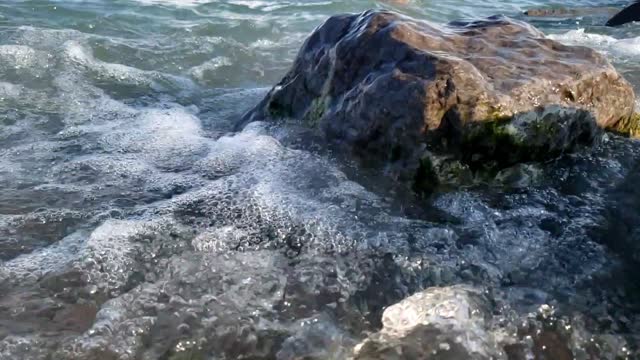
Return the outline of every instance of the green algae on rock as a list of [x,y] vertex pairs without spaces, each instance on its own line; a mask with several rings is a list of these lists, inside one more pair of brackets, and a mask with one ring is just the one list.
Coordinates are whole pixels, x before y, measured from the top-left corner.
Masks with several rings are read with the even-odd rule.
[[313,100],[307,112],[304,117],[307,121],[309,125],[317,125],[319,121],[323,116],[328,109],[330,101],[329,97],[320,97]]
[[640,113],[634,113],[633,115],[624,118],[620,120],[612,130],[614,132],[627,136],[634,138],[640,138]]
[[504,166],[509,166],[522,161],[535,161],[544,160],[572,150],[581,145],[593,143],[601,130],[596,125],[596,121],[588,111],[574,108],[564,108],[552,105],[547,107],[541,107],[526,113],[520,113],[508,120],[492,121],[470,124],[471,130],[464,131],[464,137],[458,147],[449,151],[460,151],[459,155],[465,162],[479,166],[488,161],[493,161]]
[[[452,174],[428,174],[434,169],[443,168],[498,169],[522,162],[548,159],[598,140],[601,129],[630,128],[619,119],[629,119],[635,110],[633,89],[601,54],[586,47],[566,46],[547,38],[531,25],[503,17],[494,17],[472,22],[454,22],[442,27],[387,11],[368,11],[360,14],[333,16],[317,29],[305,42],[289,72],[256,107],[245,115],[240,124],[289,117],[315,129],[332,143],[370,164],[378,164],[386,175],[411,184],[416,189],[428,190]],[[431,156],[453,155],[462,166],[432,166],[439,162]]]

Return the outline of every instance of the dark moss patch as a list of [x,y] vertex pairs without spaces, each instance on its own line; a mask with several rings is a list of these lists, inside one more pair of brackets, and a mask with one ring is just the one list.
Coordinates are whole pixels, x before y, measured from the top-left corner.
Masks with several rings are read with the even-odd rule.
[[487,169],[497,167],[505,167],[518,162],[530,160],[531,150],[523,139],[523,135],[519,133],[515,128],[511,126],[509,121],[490,121],[477,124],[471,124],[467,130],[468,131],[463,137],[458,149],[460,159],[465,163],[475,170]]
[[416,171],[414,178],[413,186],[413,190],[421,194],[428,194],[433,192],[440,184],[436,170],[429,156],[424,156],[420,161],[419,167]]
[[268,109],[269,116],[275,119],[286,117],[289,117],[291,114],[291,110],[286,106],[276,100],[271,100],[268,105],[267,109]]
[[467,128],[458,149],[460,158],[473,168],[486,168],[488,164],[502,168],[523,162],[548,160],[583,145],[592,145],[596,140],[601,132],[591,114],[585,110],[575,109],[568,109],[558,107],[549,111],[536,110],[528,113],[519,114],[508,120],[503,119],[471,124]]
[[496,176],[500,175],[499,183],[513,184],[517,187],[531,182],[535,174],[519,174],[516,167],[510,172],[502,171],[519,164],[549,160],[560,156],[566,152],[574,151],[581,147],[588,147],[598,140],[602,131],[597,125],[592,115],[585,110],[557,106],[519,114],[512,117],[503,115],[498,109],[491,113],[490,118],[485,121],[463,124],[455,112],[447,112],[443,121],[444,126],[438,129],[429,150],[421,161],[414,180],[414,187],[423,192],[446,186],[467,186],[484,183],[494,183]]

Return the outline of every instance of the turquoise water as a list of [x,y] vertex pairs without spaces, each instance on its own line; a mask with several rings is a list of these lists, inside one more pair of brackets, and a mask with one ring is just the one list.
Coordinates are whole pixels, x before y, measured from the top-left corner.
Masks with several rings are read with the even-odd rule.
[[[521,182],[446,192],[425,201],[400,192],[391,195],[381,180],[357,172],[319,147],[295,145],[293,130],[254,124],[241,133],[232,133],[234,123],[287,71],[305,37],[329,15],[382,7],[438,23],[501,13],[524,20],[521,12],[529,7],[560,6],[546,1],[413,1],[404,6],[390,1],[119,1],[63,1],[0,1],[0,359],[250,359],[345,358],[368,331],[378,330],[381,309],[425,287],[469,283],[490,288],[502,302],[493,312],[509,332],[542,304],[550,304],[576,329],[575,342],[567,346],[580,359],[589,341],[607,343],[609,354],[626,354],[640,343],[637,265],[628,265],[624,247],[616,243],[638,234],[632,223],[640,203],[634,184],[640,147],[635,141],[609,135],[593,152],[568,156],[551,163],[527,165],[532,176]],[[594,8],[593,16],[559,19],[527,19],[561,42],[593,47],[605,53],[636,89],[640,89],[640,25],[604,29],[608,13],[598,7],[619,6],[621,2],[570,0],[561,5]],[[612,208],[625,212],[628,230],[601,234]],[[629,200],[623,205],[610,201],[612,191]]]

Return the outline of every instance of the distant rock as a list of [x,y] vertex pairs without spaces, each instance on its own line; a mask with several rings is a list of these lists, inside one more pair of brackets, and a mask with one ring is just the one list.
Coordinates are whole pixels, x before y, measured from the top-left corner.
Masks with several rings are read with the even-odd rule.
[[607,21],[606,26],[617,26],[636,21],[640,21],[640,0],[634,0],[631,4],[626,7]]
[[614,15],[604,24],[607,26],[617,26],[636,21],[640,21],[640,1],[635,0],[622,10],[612,7],[575,7],[571,8],[559,7],[554,7],[532,8],[525,11],[524,15],[531,17],[578,17],[578,16],[607,14]]
[[547,159],[598,139],[599,129],[611,129],[628,133],[636,127],[637,118],[633,118],[634,94],[631,87],[601,54],[587,47],[566,46],[549,39],[531,25],[502,17],[493,17],[480,21],[451,23],[443,27],[386,11],[368,11],[357,15],[332,16],[305,41],[291,70],[256,107],[244,116],[241,126],[251,121],[290,119],[316,130],[334,144],[357,157],[366,165],[381,168],[386,175],[411,184],[417,191],[427,191],[440,182],[483,169],[503,168],[524,161]]
[[612,7],[579,7],[575,8],[555,7],[547,7],[543,8],[532,8],[525,11],[524,15],[532,17],[573,17],[589,15],[598,15],[603,14],[612,15],[617,13],[619,9]]

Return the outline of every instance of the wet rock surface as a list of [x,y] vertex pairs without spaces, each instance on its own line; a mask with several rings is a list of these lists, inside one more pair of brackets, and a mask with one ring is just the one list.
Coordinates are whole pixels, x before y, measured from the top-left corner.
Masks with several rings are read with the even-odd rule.
[[490,317],[488,300],[481,289],[477,289],[467,286],[455,286],[443,288],[431,288],[413,295],[386,309],[382,317],[383,329],[356,346],[354,359],[413,359],[422,358],[445,359],[481,359],[498,358],[501,353],[493,334],[487,330],[486,323]]
[[499,313],[495,312],[496,304],[504,304],[504,294],[466,285],[429,288],[413,295],[389,307],[384,311],[382,329],[354,347],[353,359],[488,359],[520,360],[529,359],[549,359],[560,360],[583,359],[608,359],[629,358],[631,351],[626,342],[614,337],[596,337],[585,331],[581,319],[562,316],[556,316],[554,308],[546,304],[541,305],[536,311],[524,316],[515,315],[508,307],[503,307]]
[[345,147],[367,163],[382,167],[392,177],[413,182],[419,188],[432,181],[431,152],[451,154],[471,165],[491,166],[492,162],[507,166],[522,161],[548,159],[583,144],[590,145],[599,135],[598,128],[613,129],[632,117],[634,102],[634,91],[601,54],[584,47],[566,46],[548,39],[531,25],[501,17],[472,22],[454,22],[444,26],[437,26],[389,12],[371,11],[356,15],[334,16],[312,34],[303,45],[291,70],[257,107],[247,114],[242,123],[258,120],[292,118],[318,130],[331,141]]

